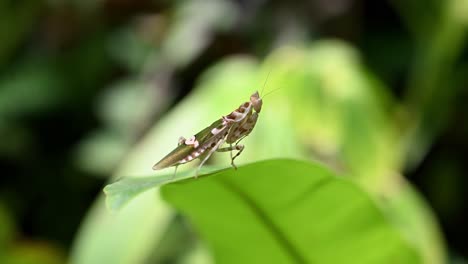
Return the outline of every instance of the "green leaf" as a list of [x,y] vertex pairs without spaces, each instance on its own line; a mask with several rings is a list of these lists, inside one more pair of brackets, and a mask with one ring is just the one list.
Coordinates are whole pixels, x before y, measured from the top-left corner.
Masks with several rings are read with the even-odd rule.
[[190,219],[213,252],[216,263],[421,263],[419,256],[385,218],[369,196],[352,181],[334,176],[331,172],[311,163],[292,160],[279,159],[265,161],[239,167],[237,171],[225,170],[208,177],[186,180],[166,185],[161,188],[162,197],[174,206]]
[[[106,186],[103,191],[106,195],[106,203],[108,208],[113,211],[116,211],[120,209],[128,202],[134,198],[139,194],[148,190],[167,183],[178,181],[194,177],[195,173],[195,170],[189,170],[177,174],[171,173],[170,174],[145,177],[125,178]],[[210,168],[204,167],[200,170],[200,174],[207,175],[220,170],[214,170]]]

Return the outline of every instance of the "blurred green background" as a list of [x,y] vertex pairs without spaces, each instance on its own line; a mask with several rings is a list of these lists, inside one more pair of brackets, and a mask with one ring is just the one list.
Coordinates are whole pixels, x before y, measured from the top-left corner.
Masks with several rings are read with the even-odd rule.
[[[181,215],[197,215],[171,196],[179,191],[171,186],[164,191],[169,202],[185,214],[179,214],[154,192],[144,193],[120,213],[112,213],[104,205],[103,186],[126,176],[152,176],[151,166],[175,146],[180,135],[188,137],[247,100],[253,91],[261,90],[270,71],[264,93],[280,88],[266,97],[257,127],[249,138],[239,164],[271,158],[296,158],[310,160],[340,175],[345,175],[368,195],[384,216],[421,258],[421,262],[412,262],[409,256],[404,263],[467,263],[468,255],[466,190],[468,183],[463,171],[467,171],[468,129],[466,101],[468,97],[468,48],[466,41],[468,26],[468,0],[425,1],[317,0],[282,1],[268,0],[181,0],[177,1],[85,0],[42,0],[18,1],[0,0],[0,263],[211,263],[214,250],[205,244],[203,224],[193,224]],[[210,164],[229,166],[228,154],[218,154]],[[385,263],[399,263],[390,257]]]

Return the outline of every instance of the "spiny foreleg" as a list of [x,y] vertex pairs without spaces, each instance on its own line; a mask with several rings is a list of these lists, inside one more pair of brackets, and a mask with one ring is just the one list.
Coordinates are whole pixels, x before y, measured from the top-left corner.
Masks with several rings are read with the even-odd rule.
[[[216,151],[221,152],[225,152],[230,151],[231,153],[231,164],[235,170],[237,167],[234,162],[235,159],[241,154],[244,149],[244,145],[240,144],[240,145],[237,144],[233,146],[231,144],[229,147],[221,148],[220,148]],[[239,151],[235,154],[237,155],[232,156],[232,151],[234,150],[238,150]]]

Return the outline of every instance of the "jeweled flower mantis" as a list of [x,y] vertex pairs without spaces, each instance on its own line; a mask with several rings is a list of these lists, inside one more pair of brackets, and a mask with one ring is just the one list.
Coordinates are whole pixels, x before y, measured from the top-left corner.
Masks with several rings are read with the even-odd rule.
[[[248,136],[252,131],[256,124],[258,118],[261,111],[263,102],[257,90],[250,96],[250,100],[242,104],[228,115],[223,116],[201,131],[188,139],[180,136],[178,146],[153,166],[153,170],[158,170],[174,166],[176,167],[174,174],[175,175],[178,166],[192,161],[199,158],[201,161],[196,171],[195,178],[197,178],[200,169],[203,165],[211,156],[215,152],[225,152],[229,151],[231,155],[231,165],[237,170],[234,160],[241,154],[244,149],[244,145],[239,144],[241,140]],[[230,145],[227,147],[221,147],[225,143]],[[237,150],[237,153],[233,156],[232,151]]]

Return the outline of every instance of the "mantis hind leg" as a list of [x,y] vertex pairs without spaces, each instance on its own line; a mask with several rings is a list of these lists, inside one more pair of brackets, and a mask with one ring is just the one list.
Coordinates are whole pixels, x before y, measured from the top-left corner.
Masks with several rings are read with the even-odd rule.
[[202,161],[199,165],[196,171],[195,178],[198,178],[198,175],[201,168],[204,164],[219,147],[220,146],[224,143],[224,140],[220,140],[214,147],[210,149],[208,153],[205,155]]
[[175,168],[174,173],[171,178],[171,180],[174,180],[177,172],[177,169],[179,165],[176,165]]
[[231,162],[233,160],[233,156],[232,151],[233,153],[232,149],[233,151],[232,145],[231,143],[229,149],[230,147],[230,154]]

